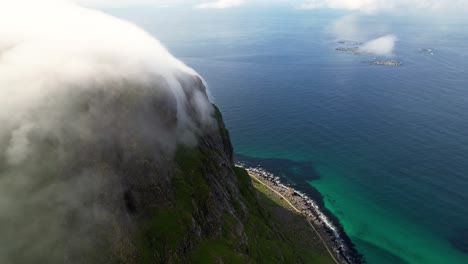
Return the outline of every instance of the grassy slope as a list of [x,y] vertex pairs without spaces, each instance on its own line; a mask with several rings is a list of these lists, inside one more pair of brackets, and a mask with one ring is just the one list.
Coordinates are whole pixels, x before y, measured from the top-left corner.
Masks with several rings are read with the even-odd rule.
[[[304,217],[291,211],[288,204],[272,193],[262,185],[251,180],[246,171],[240,168],[236,168],[236,174],[240,177],[244,178],[245,184],[253,184],[255,191],[255,195],[258,202],[256,205],[261,213],[258,224],[263,226],[265,233],[258,239],[260,248],[259,255],[263,256],[260,262],[267,263],[278,263],[279,258],[264,258],[267,256],[283,253],[284,256],[283,263],[334,263],[324,247],[308,225]],[[271,233],[276,234],[270,237]],[[275,250],[280,250],[277,254]]]
[[291,210],[289,205],[282,199],[262,185],[255,181],[253,181],[254,186],[257,191],[261,193],[258,197],[263,208],[268,212],[271,217],[277,224],[278,232],[281,232],[290,241],[291,245],[306,263],[335,263],[331,258],[321,242],[319,237],[313,232],[303,216],[297,214]]
[[[243,210],[241,205],[233,199],[237,217],[228,214],[224,214],[221,236],[211,239],[203,238],[200,242],[200,236],[194,235],[193,216],[198,206],[209,203],[210,186],[200,171],[201,164],[217,167],[209,157],[204,157],[198,148],[192,148],[180,147],[175,156],[177,172],[172,181],[174,191],[175,201],[171,206],[153,210],[142,225],[138,246],[143,256],[142,263],[292,263],[333,263],[318,239],[308,227],[305,219],[285,208],[285,204],[259,185],[254,186],[247,172],[241,168],[234,168],[242,200],[248,210]],[[239,221],[242,222],[247,240],[238,236],[236,230],[240,225]],[[215,108],[216,119],[222,123],[221,113]],[[219,129],[224,138],[229,138],[227,129]]]
[[[225,214],[222,232],[222,236],[216,239],[206,239],[194,244],[193,248],[187,252],[181,252],[180,248],[184,241],[191,240],[190,235],[192,214],[194,211],[193,204],[203,204],[207,198],[210,189],[203,176],[198,172],[197,167],[201,159],[197,150],[183,149],[177,153],[178,166],[180,170],[173,182],[176,193],[176,204],[171,208],[155,211],[151,221],[145,223],[142,231],[141,246],[144,250],[144,263],[159,263],[166,262],[181,263],[190,260],[194,263],[232,263],[333,263],[321,246],[318,240],[308,228],[304,218],[285,209],[283,204],[260,186],[253,188],[251,179],[243,169],[236,167],[235,171],[243,200],[248,209],[248,215],[241,216],[248,240],[248,247],[240,242],[234,231],[238,219],[230,215]],[[238,215],[243,214],[239,206]]]

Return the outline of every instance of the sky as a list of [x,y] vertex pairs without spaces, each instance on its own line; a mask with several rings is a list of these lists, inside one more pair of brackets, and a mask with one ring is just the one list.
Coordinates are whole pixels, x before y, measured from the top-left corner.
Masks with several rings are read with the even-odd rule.
[[441,12],[468,12],[468,0],[74,0],[80,3],[89,6],[106,7],[144,5],[151,5],[163,7],[170,6],[188,6],[193,8],[214,9],[239,8],[243,6],[248,6],[254,4],[259,4],[266,5],[279,3],[289,5],[295,8],[304,9],[331,9],[346,10],[367,13],[372,13],[396,11],[414,11],[421,10]]

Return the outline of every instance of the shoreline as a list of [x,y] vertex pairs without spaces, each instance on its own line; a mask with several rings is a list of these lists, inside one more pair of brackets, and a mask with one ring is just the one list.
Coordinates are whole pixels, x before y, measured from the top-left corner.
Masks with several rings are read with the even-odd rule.
[[246,167],[243,163],[238,163],[235,165],[245,169],[249,174],[274,191],[281,196],[287,199],[286,202],[290,203],[292,209],[297,210],[297,213],[304,215],[314,230],[319,236],[327,249],[331,254],[330,249],[335,253],[334,256],[338,259],[340,263],[355,264],[365,263],[361,254],[357,251],[352,243],[346,235],[339,224],[334,223],[322,210],[317,202],[304,193],[288,185],[283,183],[279,177],[261,168]]

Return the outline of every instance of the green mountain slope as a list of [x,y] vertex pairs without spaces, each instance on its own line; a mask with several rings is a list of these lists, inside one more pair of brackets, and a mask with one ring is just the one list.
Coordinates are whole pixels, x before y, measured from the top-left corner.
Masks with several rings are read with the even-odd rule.
[[138,216],[139,220],[138,242],[135,249],[134,263],[333,263],[307,225],[304,218],[286,209],[265,190],[258,186],[254,186],[246,171],[241,168],[235,168],[232,159],[232,149],[228,133],[224,126],[220,112],[216,109],[218,129],[208,132],[200,141],[199,145],[193,148],[180,147],[177,152],[174,165],[174,176],[169,183],[172,187],[166,204],[154,208]]

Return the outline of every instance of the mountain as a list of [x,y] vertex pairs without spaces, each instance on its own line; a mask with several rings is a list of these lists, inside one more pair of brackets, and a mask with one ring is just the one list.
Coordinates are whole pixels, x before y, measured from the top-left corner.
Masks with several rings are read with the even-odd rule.
[[[27,112],[33,122],[30,126],[4,126],[3,131],[8,140],[1,141],[6,151],[0,160],[2,209],[3,214],[0,218],[3,244],[0,259],[5,263],[198,263],[332,263],[323,250],[317,250],[317,238],[302,234],[308,230],[305,219],[280,206],[265,194],[255,189],[246,171],[234,166],[232,145],[220,112],[216,106],[209,105],[209,119],[200,114],[199,95],[207,100],[206,88],[199,77],[183,73],[177,77],[185,96],[184,112],[189,118],[182,120],[180,107],[152,83],[113,82],[97,85],[91,89],[63,89],[50,95],[53,100],[42,100]],[[303,226],[293,230],[287,223]],[[302,236],[301,241],[296,241],[297,233]]]
[[[278,214],[303,224],[302,230],[307,229],[305,219],[279,206],[272,206],[275,202],[255,189],[250,178],[245,170],[234,165],[233,156],[233,148],[219,109],[213,105],[213,118],[217,121],[200,133],[196,146],[179,145],[172,159],[167,159],[162,163],[152,159],[150,153],[143,154],[140,158],[130,160],[122,167],[119,162],[110,166],[118,166],[124,175],[124,193],[119,208],[124,208],[121,214],[127,215],[127,221],[115,224],[109,231],[112,246],[107,254],[98,254],[98,263],[333,263],[331,259],[315,245],[309,248],[309,244],[295,241],[293,229],[281,227],[281,220],[274,217]],[[309,238],[314,243],[320,243],[310,233]],[[276,210],[274,214],[268,208]],[[200,81],[195,85],[202,85]]]
[[[135,248],[134,263],[334,263],[324,254],[316,254],[314,247],[310,248],[298,242],[288,232],[293,230],[279,228],[280,223],[267,209],[272,200],[255,189],[250,178],[245,170],[234,166],[232,146],[220,112],[214,107],[217,126],[213,126],[202,135],[197,146],[192,148],[180,147],[177,151],[173,165],[171,179],[164,194],[153,200],[138,199],[135,203],[145,205],[136,210],[135,218],[141,223],[139,233],[141,244]],[[281,215],[293,217],[300,222],[305,223],[304,219],[278,206],[274,206]],[[159,201],[155,207],[150,206],[155,201]],[[136,196],[143,197],[136,191]]]
[[292,231],[286,223],[306,223],[304,219],[279,206],[264,193],[256,190],[245,170],[234,167],[232,146],[220,112],[209,100],[204,83],[196,72],[171,55],[161,43],[133,24],[94,10],[78,6],[68,1],[27,1],[29,7],[25,10],[23,1],[10,3],[0,10],[3,21],[0,32],[0,141],[0,263],[13,264],[46,263],[100,263],[327,263],[326,255],[314,250],[314,240],[297,240],[293,235],[303,233],[300,228]]

